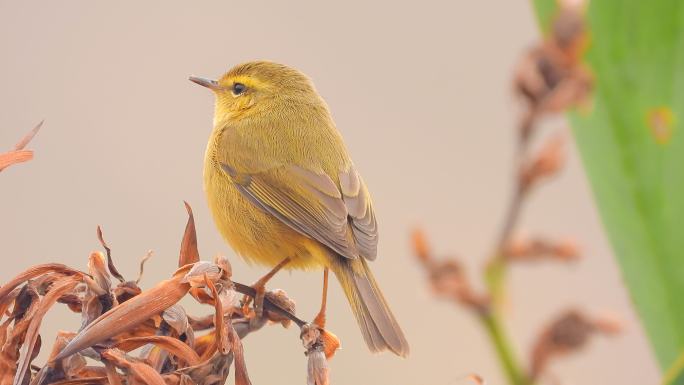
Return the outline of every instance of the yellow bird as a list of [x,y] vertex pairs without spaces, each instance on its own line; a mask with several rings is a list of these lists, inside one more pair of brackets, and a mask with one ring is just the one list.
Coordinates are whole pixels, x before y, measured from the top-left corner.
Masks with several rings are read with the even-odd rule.
[[318,318],[323,318],[327,281],[327,269],[333,270],[347,297],[369,349],[374,352],[389,350],[400,356],[408,355],[409,346],[368,266],[368,262],[376,258],[378,237],[376,219],[369,193],[348,154],[342,138],[335,126],[326,103],[317,92],[309,78],[297,70],[284,65],[266,61],[253,61],[236,66],[218,80],[190,77],[191,81],[208,88],[215,93],[214,127],[209,139],[204,162],[204,186],[213,217],[221,233],[239,255],[248,261],[272,267],[272,271],[254,285],[263,291],[264,284],[281,268],[324,269],[324,303]]

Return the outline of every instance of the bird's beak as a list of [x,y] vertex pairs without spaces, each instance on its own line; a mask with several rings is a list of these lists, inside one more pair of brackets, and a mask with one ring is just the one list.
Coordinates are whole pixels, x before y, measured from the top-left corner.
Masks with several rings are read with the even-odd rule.
[[200,77],[193,76],[189,76],[189,80],[197,84],[215,91],[219,89],[220,87],[217,81]]

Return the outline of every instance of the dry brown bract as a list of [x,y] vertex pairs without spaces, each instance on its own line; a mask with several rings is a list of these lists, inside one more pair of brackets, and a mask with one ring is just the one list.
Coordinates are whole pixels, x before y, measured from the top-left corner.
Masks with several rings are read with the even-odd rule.
[[[252,308],[235,306],[236,291],[254,297],[254,288],[231,281],[232,270],[226,257],[217,257],[211,262],[199,260],[194,222],[190,206],[186,204],[189,217],[181,244],[178,269],[171,278],[143,291],[138,285],[140,277],[134,281],[126,280],[116,269],[108,246],[99,227],[96,233],[107,255],[97,251],[90,254],[87,273],[59,264],[36,265],[21,273],[0,288],[0,385],[92,384],[211,385],[225,383],[231,367],[235,368],[235,385],[250,385],[241,339],[269,323],[287,326],[293,322],[302,328],[302,340],[309,358],[308,377],[311,384],[329,384],[327,360],[340,345],[334,335],[318,326],[312,326],[294,315],[295,303],[281,290],[270,291],[265,295],[263,316],[259,319]],[[81,324],[77,332],[60,331],[54,343],[47,363],[39,366],[32,364],[42,345],[39,329],[44,316],[56,302],[65,304],[74,312],[81,313]],[[178,302],[188,294],[200,301],[214,306],[214,314],[198,317],[190,316]],[[307,330],[315,330],[314,339],[308,338]],[[97,365],[88,365],[86,358],[93,360]],[[112,284],[112,276],[119,282]]]

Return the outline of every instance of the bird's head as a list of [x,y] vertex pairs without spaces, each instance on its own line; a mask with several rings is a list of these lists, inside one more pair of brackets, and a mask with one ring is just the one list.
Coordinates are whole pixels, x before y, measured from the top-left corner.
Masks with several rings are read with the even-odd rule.
[[213,91],[216,97],[216,119],[220,120],[229,119],[240,119],[261,112],[275,109],[284,104],[291,104],[296,101],[304,101],[315,102],[320,100],[309,78],[297,70],[281,64],[267,61],[254,61],[241,64],[234,67],[217,80],[212,80],[199,77],[191,76],[190,80]]

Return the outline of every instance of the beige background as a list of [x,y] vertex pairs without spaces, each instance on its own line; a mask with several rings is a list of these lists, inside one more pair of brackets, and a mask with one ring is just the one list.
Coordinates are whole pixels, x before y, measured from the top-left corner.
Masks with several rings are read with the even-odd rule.
[[[344,349],[331,361],[334,384],[463,384],[466,373],[478,372],[492,384],[504,383],[485,334],[468,311],[432,299],[409,247],[409,232],[417,224],[425,228],[442,254],[457,254],[466,262],[475,281],[498,226],[509,189],[516,104],[509,91],[512,68],[522,51],[538,38],[528,1],[469,2],[424,0],[419,2],[295,2],[186,2],[0,1],[0,144],[7,149],[42,117],[47,123],[33,144],[36,160],[0,174],[1,282],[33,263],[59,261],[84,269],[89,252],[98,247],[94,226],[101,224],[126,277],[135,277],[139,257],[149,248],[156,250],[142,284],[148,286],[172,273],[186,216],[181,201],[187,200],[195,207],[201,252],[207,259],[216,253],[230,254],[237,280],[252,282],[264,270],[245,266],[220,238],[210,219],[201,186],[202,157],[211,125],[212,101],[211,94],[185,80],[190,73],[215,77],[239,62],[263,57],[296,66],[311,76],[330,106],[352,154],[375,196],[382,234],[380,258],[372,265],[413,347],[409,360],[368,354],[337,284],[331,292],[330,328],[342,338]],[[585,352],[556,363],[551,370],[567,384],[655,384],[659,378],[653,356],[633,313],[600,222],[575,149],[571,147],[567,169],[559,179],[537,191],[523,218],[525,232],[576,237],[584,247],[586,259],[570,266],[551,264],[515,267],[509,284],[511,308],[507,326],[521,355],[526,356],[540,326],[568,305],[597,313],[611,312],[626,321],[626,332],[618,338],[595,338]],[[305,363],[297,331],[270,327],[246,340],[247,361],[254,384],[304,383]],[[318,308],[320,275],[297,272],[278,276],[275,285],[286,289],[298,302],[300,315],[310,319]],[[79,320],[65,311],[49,317],[44,329],[45,341],[51,341],[58,327],[76,329]],[[559,119],[548,125],[554,128],[564,123]]]

